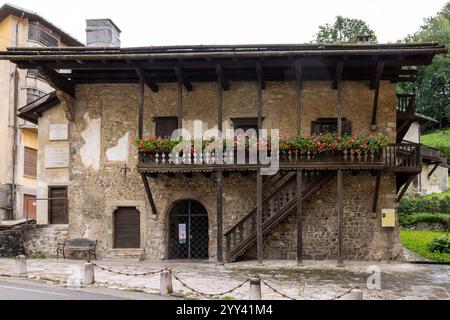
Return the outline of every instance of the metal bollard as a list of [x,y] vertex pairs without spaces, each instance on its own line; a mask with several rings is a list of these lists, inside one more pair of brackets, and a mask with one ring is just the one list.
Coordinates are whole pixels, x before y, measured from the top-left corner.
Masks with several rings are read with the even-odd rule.
[[83,284],[86,285],[90,285],[94,283],[95,283],[95,272],[94,265],[90,263],[86,263],[84,266],[84,271]]
[[261,300],[261,280],[259,277],[255,277],[250,279],[250,287],[249,300]]
[[354,289],[356,290],[353,290],[349,293],[340,298],[339,300],[363,300],[363,291],[358,289]]
[[15,270],[17,275],[22,276],[27,274],[27,269],[26,258],[24,255],[20,255],[15,258]]
[[171,272],[169,271],[163,271],[162,273],[161,271],[160,284],[160,294],[163,296],[167,296],[173,293],[172,278]]

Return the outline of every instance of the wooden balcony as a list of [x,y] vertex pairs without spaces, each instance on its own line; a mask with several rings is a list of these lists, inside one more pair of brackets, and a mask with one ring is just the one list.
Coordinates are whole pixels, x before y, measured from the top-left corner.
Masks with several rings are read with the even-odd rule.
[[[279,168],[282,170],[294,170],[298,169],[313,170],[335,170],[339,169],[350,170],[387,170],[397,172],[415,172],[417,173],[421,171],[421,146],[410,144],[391,144],[379,152],[371,153],[360,153],[352,151],[345,152],[310,154],[305,154],[297,151],[291,152],[279,152],[276,156],[279,162]],[[173,157],[170,153],[151,153],[139,152],[138,172],[149,174],[166,173],[192,173],[211,172],[220,170],[227,171],[255,171],[261,168],[267,168],[271,166],[251,161],[250,160],[247,152],[244,162],[238,164],[236,152],[225,154],[223,163],[217,163],[214,154],[202,156],[195,154],[186,154],[182,156]]]

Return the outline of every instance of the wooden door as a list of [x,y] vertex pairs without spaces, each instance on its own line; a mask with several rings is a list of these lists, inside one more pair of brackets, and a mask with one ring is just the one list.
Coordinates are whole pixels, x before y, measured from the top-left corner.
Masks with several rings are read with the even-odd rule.
[[67,187],[49,187],[49,198],[58,200],[49,200],[49,208],[48,206],[49,214],[49,218],[50,224],[69,224],[68,213]]
[[115,211],[114,216],[114,248],[125,249],[140,248],[140,213],[136,208],[132,207],[121,207]]
[[23,218],[28,218],[28,220],[36,220],[36,197],[37,196],[24,194],[23,197]]

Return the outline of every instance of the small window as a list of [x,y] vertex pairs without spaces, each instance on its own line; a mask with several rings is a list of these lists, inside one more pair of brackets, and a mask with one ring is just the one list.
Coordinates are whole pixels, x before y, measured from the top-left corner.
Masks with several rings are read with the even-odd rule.
[[56,187],[50,187],[48,195],[49,199],[48,211],[50,224],[69,224],[68,207],[68,194],[66,186],[58,186]]
[[37,150],[31,148],[25,147],[24,152],[24,176],[35,178],[37,177]]
[[45,95],[46,95],[46,93],[38,89],[34,88],[27,88],[27,104],[29,104],[42,97]]
[[[336,134],[337,132],[337,118],[320,118],[316,121],[313,121],[311,125],[311,133],[312,135],[316,134],[325,133],[332,133]],[[344,134],[351,135],[352,131],[352,126],[351,121],[347,120],[344,117],[342,120],[342,133]]]
[[58,47],[60,43],[60,42],[59,38],[54,35],[48,30],[47,30],[42,26],[38,24],[34,23],[30,23],[29,25],[28,36],[28,40],[31,41],[36,42],[46,47]]
[[[247,117],[243,118],[230,118],[233,122],[234,126],[234,130],[242,129],[245,132],[251,129],[255,130],[258,134],[258,118],[256,117]],[[264,122],[264,117],[263,120]]]
[[171,137],[174,131],[178,129],[178,117],[156,117],[155,120],[155,133],[156,137],[160,137],[162,138],[167,137]]

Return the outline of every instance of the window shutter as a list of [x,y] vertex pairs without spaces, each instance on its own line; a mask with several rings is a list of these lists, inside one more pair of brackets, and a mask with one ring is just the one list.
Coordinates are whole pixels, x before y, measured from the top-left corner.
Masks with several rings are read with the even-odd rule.
[[24,154],[24,176],[33,177],[37,177],[37,150],[31,148],[25,147]]
[[319,134],[321,129],[321,123],[318,121],[313,121],[311,124],[311,133],[312,135],[317,134]]
[[160,137],[162,138],[167,137],[171,137],[174,131],[178,129],[178,117],[158,117],[156,118],[155,119],[155,133],[156,137]]
[[345,134],[350,135],[352,134],[352,125],[351,121],[347,120],[343,120],[342,125],[342,134],[345,135]]

